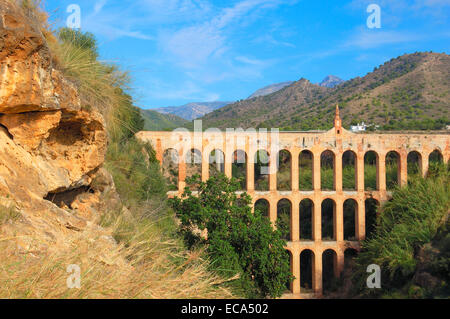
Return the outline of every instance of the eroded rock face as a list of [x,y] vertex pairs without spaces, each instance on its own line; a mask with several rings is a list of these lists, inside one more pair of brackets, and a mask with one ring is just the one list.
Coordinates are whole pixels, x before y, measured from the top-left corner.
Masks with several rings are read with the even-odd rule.
[[[82,110],[76,86],[65,78],[62,73],[53,67],[50,49],[39,29],[16,5],[2,1],[0,5],[0,205],[5,198],[15,203],[28,223],[42,230],[51,242],[55,237],[51,229],[56,229],[57,225],[71,231],[80,231],[86,226],[99,203],[100,190],[91,187],[91,182],[108,173],[102,169],[107,145],[107,134],[103,117],[96,109]],[[103,189],[115,188],[111,179],[103,178]],[[52,199],[58,197],[70,198],[69,208],[65,201],[57,202]],[[82,208],[79,216],[76,211],[78,207]]]

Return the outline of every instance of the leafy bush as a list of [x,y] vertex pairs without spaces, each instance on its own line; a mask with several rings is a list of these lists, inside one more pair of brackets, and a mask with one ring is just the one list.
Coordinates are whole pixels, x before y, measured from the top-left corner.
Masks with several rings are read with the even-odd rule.
[[238,274],[240,278],[233,281],[232,287],[249,298],[266,297],[279,297],[286,289],[286,284],[292,280],[288,255],[284,248],[286,243],[281,237],[280,231],[273,229],[270,221],[257,210],[253,214],[250,206],[251,198],[246,194],[239,195],[235,193],[239,188],[239,184],[235,179],[229,180],[225,175],[221,174],[203,183],[198,180],[194,183],[200,184],[198,196],[193,196],[189,188],[186,188],[182,199],[178,198],[171,199],[171,203],[181,223],[181,231],[190,247],[206,247],[212,261],[210,268],[216,271],[223,276],[232,277]]

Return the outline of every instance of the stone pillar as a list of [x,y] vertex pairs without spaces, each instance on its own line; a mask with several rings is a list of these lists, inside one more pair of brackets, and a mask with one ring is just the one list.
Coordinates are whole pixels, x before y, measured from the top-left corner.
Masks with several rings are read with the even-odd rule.
[[420,164],[421,172],[423,177],[427,177],[426,176],[428,172],[429,162],[429,158],[426,154],[422,153],[421,154],[421,159]]
[[314,191],[320,191],[321,189],[321,171],[320,173],[321,165],[321,154],[320,152],[317,152],[313,153],[313,165],[312,169],[313,173],[313,187]]
[[359,153],[357,156],[355,165],[356,165],[355,169],[356,173],[356,190],[359,192],[363,192],[365,188],[364,181],[365,183],[364,174],[364,153]]
[[386,192],[386,171],[385,154],[380,154],[378,155],[377,166],[377,187],[380,192]]
[[186,185],[185,181],[186,177],[186,157],[182,148],[179,152],[179,162],[178,181],[178,189],[180,193],[183,193]]
[[313,240],[316,242],[320,242],[322,239],[321,226],[322,221],[321,220],[321,200],[314,199],[313,222]]
[[278,204],[276,199],[268,199],[269,203],[269,214],[270,220],[273,225],[276,225],[277,217],[277,204]]
[[277,164],[277,157],[276,159],[277,154],[269,154],[270,158],[269,167],[269,189],[272,193],[273,192],[277,190],[277,169],[278,171]]
[[343,184],[342,167],[342,152],[338,151],[340,152],[336,152],[335,156],[334,165],[334,184],[336,192],[342,192]]
[[343,213],[343,203],[342,199],[338,198],[335,203],[334,214],[334,232],[335,240],[339,242],[344,240],[344,236]]
[[255,189],[254,184],[254,159],[252,156],[248,156],[247,154],[246,171],[247,192],[254,192]]
[[407,153],[405,152],[401,152],[399,155],[399,169],[398,167],[399,175],[399,185],[402,187],[407,185],[407,173],[408,175],[407,168]]
[[161,143],[161,139],[157,139],[156,146],[156,158],[160,163],[162,169],[163,159],[163,152]]
[[321,296],[323,291],[322,286],[322,253],[316,250],[314,253],[314,257],[313,278],[313,287],[314,293],[320,296],[320,294]]
[[224,172],[227,177],[230,178],[232,177],[232,167],[233,155],[232,151],[231,153],[226,152],[225,154],[224,152]]
[[204,183],[205,182],[209,179],[209,153],[207,150],[203,149],[202,153],[201,174],[201,179]]
[[366,236],[365,231],[365,205],[365,201],[366,200],[362,199],[357,201],[357,205],[356,220],[355,218],[356,224],[356,229],[355,227],[356,232],[355,232],[357,241],[361,241],[364,240]]
[[300,255],[298,251],[294,250],[294,252],[292,252],[292,270],[291,268],[292,273],[295,278],[293,282],[292,283],[292,293],[295,294],[299,294],[300,292]]
[[291,190],[294,192],[299,190],[299,153],[297,152],[291,152]]
[[297,198],[294,198],[292,201],[291,206],[292,204],[291,211],[291,231],[292,229],[291,236],[291,240],[294,241],[299,241],[300,237],[299,212],[299,202]]

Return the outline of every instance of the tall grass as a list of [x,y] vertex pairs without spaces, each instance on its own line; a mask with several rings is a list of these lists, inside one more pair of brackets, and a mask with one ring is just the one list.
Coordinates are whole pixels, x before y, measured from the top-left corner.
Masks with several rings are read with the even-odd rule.
[[432,242],[438,232],[438,229],[448,221],[450,209],[450,173],[447,165],[441,164],[437,172],[425,179],[418,176],[411,178],[409,184],[403,188],[395,187],[393,194],[393,198],[385,204],[378,218],[374,234],[362,244],[363,250],[357,259],[359,270],[356,277],[365,278],[365,268],[371,264],[376,264],[382,267],[385,286],[392,287],[398,286],[413,275],[417,265],[417,250],[425,244]]

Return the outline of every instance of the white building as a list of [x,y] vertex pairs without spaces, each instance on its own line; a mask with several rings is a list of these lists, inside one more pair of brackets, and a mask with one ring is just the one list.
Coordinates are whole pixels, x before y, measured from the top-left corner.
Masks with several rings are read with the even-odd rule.
[[357,125],[349,127],[351,128],[349,129],[353,132],[361,132],[366,131],[367,127],[367,125],[363,122],[360,124],[359,122]]

